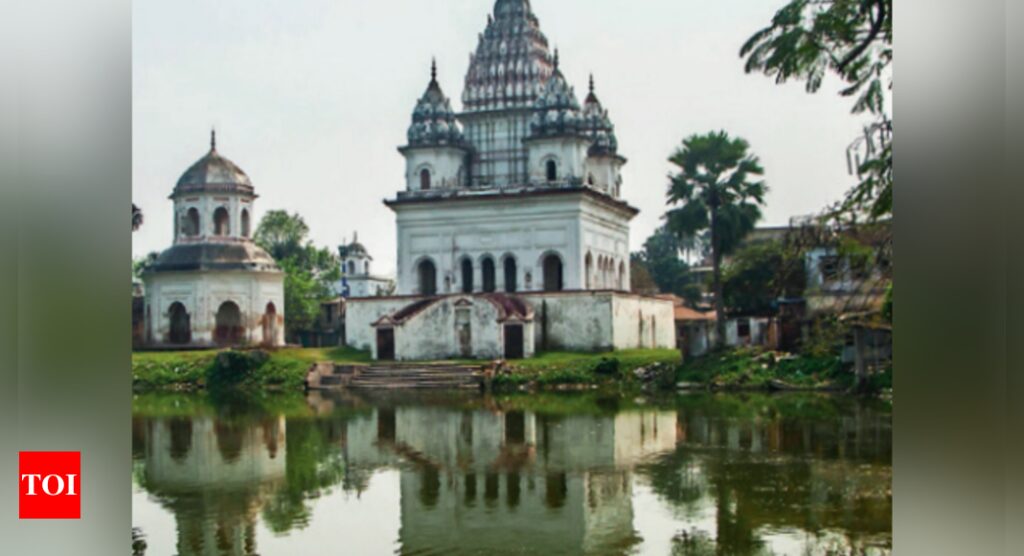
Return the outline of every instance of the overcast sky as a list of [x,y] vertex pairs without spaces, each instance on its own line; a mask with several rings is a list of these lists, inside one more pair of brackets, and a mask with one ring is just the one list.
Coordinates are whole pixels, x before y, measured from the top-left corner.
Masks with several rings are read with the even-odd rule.
[[[210,127],[217,127],[219,151],[246,171],[257,189],[256,216],[277,208],[300,213],[311,228],[311,239],[319,245],[335,247],[356,230],[375,258],[377,271],[393,273],[396,247],[393,214],[380,202],[404,186],[404,162],[396,148],[403,143],[414,105],[428,83],[431,56],[438,58],[440,84],[459,110],[464,74],[495,0],[141,0],[133,3],[133,201],[144,209],[145,225],[133,235],[133,257],[170,246],[172,239],[172,204],[167,198],[180,175],[207,151]],[[815,212],[841,197],[853,182],[846,169],[845,148],[861,130],[861,120],[850,114],[851,101],[838,96],[836,81],[810,96],[799,81],[780,86],[761,74],[746,75],[737,51],[746,39],[766,24],[785,0],[533,0],[532,6],[549,41],[560,49],[561,67],[583,101],[589,73],[594,72],[598,94],[616,125],[620,153],[630,159],[623,172],[623,197],[642,211],[631,227],[631,246],[635,251],[658,225],[665,207],[667,158],[688,134],[722,129],[748,140],[765,167],[769,192],[763,225],[785,224],[791,216]]]

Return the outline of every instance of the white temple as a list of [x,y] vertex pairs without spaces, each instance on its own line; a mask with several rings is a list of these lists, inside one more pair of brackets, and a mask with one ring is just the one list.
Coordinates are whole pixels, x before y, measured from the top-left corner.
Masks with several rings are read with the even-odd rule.
[[144,270],[146,345],[155,348],[177,348],[258,344],[275,346],[284,345],[284,275],[269,254],[255,244],[252,238],[253,205],[257,196],[249,177],[235,164],[217,153],[215,135],[211,134],[210,151],[187,170],[178,181],[170,198],[174,203],[174,244]]
[[596,350],[633,347],[674,347],[672,302],[629,294],[629,223],[639,212],[621,198],[623,165],[613,124],[598,98],[591,78],[589,94],[582,105],[561,71],[558,51],[552,54],[528,0],[498,0],[469,65],[462,97],[463,111],[457,114],[438,82],[435,63],[427,89],[415,106],[406,144],[398,149],[406,161],[406,185],[385,203],[395,212],[398,232],[397,297],[349,304],[345,321],[350,345],[372,349],[379,359],[415,359],[445,357],[529,357],[535,349]]

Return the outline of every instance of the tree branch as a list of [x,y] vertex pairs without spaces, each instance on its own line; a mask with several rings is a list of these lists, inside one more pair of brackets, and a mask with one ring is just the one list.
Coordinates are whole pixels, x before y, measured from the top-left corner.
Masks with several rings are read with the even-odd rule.
[[840,73],[844,72],[846,67],[855,60],[862,55],[878,36],[882,29],[885,20],[887,16],[887,11],[885,5],[885,0],[875,0],[874,3],[878,9],[876,19],[873,21],[871,29],[867,37],[851,52],[838,64],[837,69]]

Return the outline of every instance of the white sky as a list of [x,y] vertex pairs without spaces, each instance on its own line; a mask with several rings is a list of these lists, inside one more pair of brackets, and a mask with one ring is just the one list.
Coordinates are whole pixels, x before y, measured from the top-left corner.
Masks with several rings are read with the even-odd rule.
[[[218,150],[248,172],[257,190],[256,216],[275,208],[301,213],[311,229],[312,241],[334,248],[357,229],[381,272],[393,272],[396,247],[393,214],[380,202],[404,186],[404,161],[395,148],[403,144],[412,109],[428,83],[430,58],[437,56],[441,86],[460,110],[463,77],[495,0],[173,0],[139,0],[133,3],[133,201],[144,209],[145,225],[133,235],[133,257],[170,246],[172,239],[172,204],[167,198],[180,175],[207,150],[211,125],[218,130]],[[597,92],[615,122],[621,153],[630,160],[624,169],[623,197],[643,212],[631,224],[631,249],[637,250],[664,214],[669,155],[687,134],[722,129],[747,139],[765,167],[769,193],[763,224],[785,224],[791,216],[815,212],[837,199],[854,183],[846,171],[845,148],[860,133],[861,121],[849,113],[852,100],[838,96],[834,81],[810,96],[799,81],[780,86],[761,74],[745,74],[738,52],[745,39],[766,25],[785,0],[532,0],[533,9],[552,45],[560,49],[561,67],[583,101],[589,72],[595,73]]]

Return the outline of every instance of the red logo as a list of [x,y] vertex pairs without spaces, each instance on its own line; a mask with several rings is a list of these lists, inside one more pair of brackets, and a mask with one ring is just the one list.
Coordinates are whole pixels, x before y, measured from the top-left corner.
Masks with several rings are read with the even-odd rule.
[[81,477],[80,472],[80,452],[19,452],[19,519],[80,519],[80,510]]

